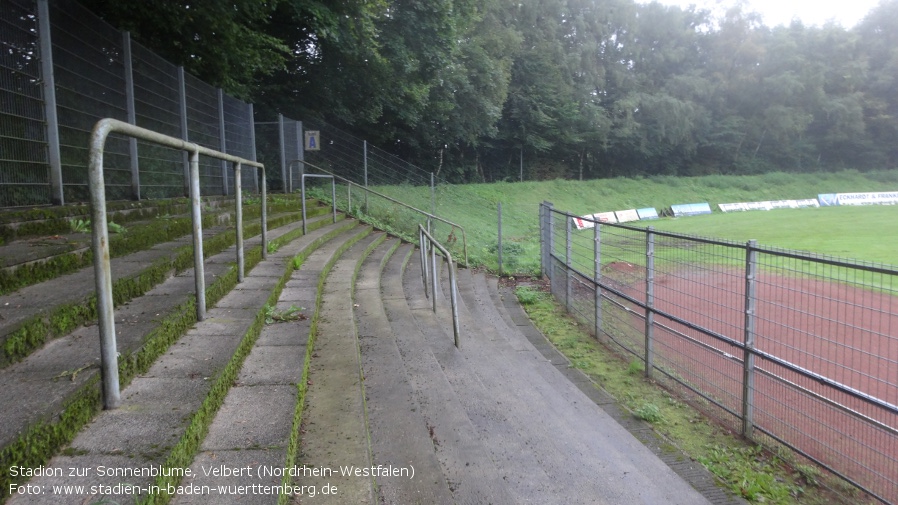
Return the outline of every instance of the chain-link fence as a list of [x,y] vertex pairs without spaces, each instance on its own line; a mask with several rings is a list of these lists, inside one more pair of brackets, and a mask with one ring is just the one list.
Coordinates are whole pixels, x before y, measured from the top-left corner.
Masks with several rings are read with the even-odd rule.
[[[402,202],[410,206],[460,225],[467,235],[468,255],[470,263],[487,266],[495,271],[498,267],[498,207],[503,194],[492,184],[469,184],[462,188],[403,160],[352,135],[322,121],[303,121],[302,130],[317,132],[318,150],[303,150],[301,166],[309,173],[322,169]],[[539,269],[537,203],[505,205],[502,212],[503,248],[503,272],[537,273]],[[360,190],[343,187],[338,193],[338,203],[343,208],[351,202],[355,213],[362,214],[388,229],[412,238],[417,235],[416,226],[424,219],[421,214],[384,199],[373,197]],[[463,241],[461,229],[435,220],[432,224],[434,237],[452,248],[453,254],[462,253]],[[321,195],[327,199],[329,191]]]
[[543,205],[540,211],[543,268],[556,298],[605,341],[640,359],[648,375],[678,388],[724,425],[762,443],[787,446],[887,503],[898,503],[898,271],[891,267],[759,246],[753,242],[738,243],[583,220],[594,227],[578,231],[571,223],[577,216]]
[[[87,177],[88,137],[99,118],[114,118],[221,151],[250,159],[254,158],[252,107],[197,79],[132,41],[129,35],[111,27],[74,0],[8,0],[0,12],[0,168],[0,207],[55,204],[89,200]],[[186,187],[186,157],[179,153],[119,137],[111,137],[105,146],[104,169],[107,199],[112,200],[185,196]],[[233,174],[221,162],[201,158],[201,182],[203,194],[229,194],[233,187]],[[249,192],[258,188],[256,170],[245,170],[243,185]]]

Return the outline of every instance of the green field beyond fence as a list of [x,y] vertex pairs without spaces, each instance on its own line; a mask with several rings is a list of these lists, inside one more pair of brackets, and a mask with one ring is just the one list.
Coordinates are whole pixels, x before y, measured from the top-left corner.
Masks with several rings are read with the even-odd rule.
[[[722,213],[717,210],[717,203],[813,198],[822,193],[898,190],[898,172],[890,171],[865,173],[845,171],[835,173],[794,174],[772,173],[755,176],[711,176],[688,178],[665,177],[582,181],[559,180],[538,182],[457,185],[437,184],[433,193],[428,185],[383,185],[370,188],[413,206],[460,224],[466,229],[470,263],[496,270],[498,233],[497,206],[501,201],[503,209],[503,266],[505,272],[536,274],[539,270],[539,249],[538,208],[541,201],[553,202],[555,208],[581,215],[644,207],[666,208],[674,204],[708,202],[716,213],[709,215],[628,223],[641,228],[652,226],[659,230],[740,241],[755,239],[762,245],[805,251],[886,264],[898,265],[898,206],[834,207]],[[377,222],[411,237],[422,216],[370,195],[367,214]],[[461,252],[461,234],[440,223],[435,229],[435,236],[456,246],[454,250]],[[355,212],[364,212],[364,191],[354,189],[351,198]],[[348,194],[344,186],[337,191],[338,204],[345,209]],[[330,191],[315,193],[329,201]]]

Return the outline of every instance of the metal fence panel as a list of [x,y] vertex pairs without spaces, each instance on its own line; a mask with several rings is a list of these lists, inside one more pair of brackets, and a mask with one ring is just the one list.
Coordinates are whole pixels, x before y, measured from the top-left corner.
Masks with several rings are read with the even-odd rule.
[[50,198],[49,178],[43,104],[37,31],[36,7],[32,1],[10,0],[3,3],[0,18],[0,167],[0,207],[26,205],[34,201],[48,202]]
[[[65,201],[87,201],[89,197],[87,174],[89,134],[95,123],[102,118],[112,118],[127,121],[121,33],[104,22],[73,0],[61,0],[54,3],[50,12],[60,140],[60,149]],[[129,199],[131,180],[128,141],[116,136],[107,143],[104,161],[104,175],[108,200]]]
[[[135,93],[136,125],[167,135],[180,138],[180,105],[178,71],[177,67],[140,45],[132,41],[133,74]],[[150,143],[138,141],[138,148],[141,194],[142,198],[168,198],[184,196],[184,167],[182,153]]]
[[[189,141],[214,150],[220,150],[220,138],[218,110],[218,95],[216,89],[193,76],[185,73],[185,82],[187,101],[188,137]],[[221,162],[201,156],[200,161],[200,182],[202,195],[222,195],[223,189]]]
[[[254,159],[251,131],[254,119],[250,116],[248,104],[224,94],[223,101],[224,108],[225,136],[226,153],[249,159]],[[253,181],[256,176],[257,170],[252,167],[244,167],[241,172],[241,182],[243,191],[251,192],[254,187]],[[229,195],[234,193],[234,173],[230,168],[227,172]]]

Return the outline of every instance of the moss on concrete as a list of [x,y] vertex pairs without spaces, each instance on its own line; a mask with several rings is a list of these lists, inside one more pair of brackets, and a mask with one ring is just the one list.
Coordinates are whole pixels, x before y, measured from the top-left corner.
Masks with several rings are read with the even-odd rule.
[[[17,440],[0,450],[0,470],[13,466],[39,467],[46,464],[59,448],[71,442],[80,429],[95,416],[102,406],[98,372],[88,382],[74,393],[55,420],[45,421],[27,428]],[[163,318],[158,326],[145,337],[143,345],[133,351],[124,353],[119,362],[120,385],[124,388],[136,376],[147,371],[158,358],[191,327],[197,322],[195,298],[191,298]],[[171,453],[166,464],[189,457],[188,466],[227,391],[236,375],[243,360],[257,338],[264,320],[264,310],[260,312],[234,356],[220,376],[200,410],[191,417],[190,427]],[[233,264],[226,274],[218,277],[206,290],[207,302],[211,306],[237,285],[237,267]],[[10,484],[25,482],[26,478],[12,478],[6,471],[0,471],[0,504],[7,500]],[[245,268],[250,270],[261,261],[261,245],[247,249],[245,257]],[[302,235],[300,228],[271,241],[283,245]],[[288,277],[287,273],[271,296],[276,300]],[[328,224],[326,222],[310,223],[311,230]],[[330,237],[345,230],[345,225],[326,235]],[[161,501],[153,501],[147,503],[166,503],[170,496]],[[311,247],[317,247],[324,242],[316,240]],[[229,374],[234,375],[228,380],[222,378]],[[161,499],[167,495],[158,495],[154,500]]]
[[[2,343],[2,355],[0,355],[0,369],[22,359],[48,341],[66,334],[85,322],[97,317],[95,295],[81,301],[52,308],[48,313],[40,314],[23,322],[21,326],[6,336]],[[171,259],[164,258],[157,261],[135,276],[116,280],[113,284],[113,303],[118,306],[144,294],[173,274],[193,267],[193,246],[189,245],[178,249]],[[208,257],[218,253],[232,245],[236,240],[236,233],[232,228],[204,241],[204,256]],[[292,213],[270,218],[267,225],[271,228],[277,228],[296,221],[301,218],[301,213]],[[251,237],[261,233],[261,222],[244,223],[244,236]],[[291,239],[301,235],[301,230],[298,235],[292,234]],[[261,259],[261,249],[258,254]],[[144,244],[148,247],[153,244]]]

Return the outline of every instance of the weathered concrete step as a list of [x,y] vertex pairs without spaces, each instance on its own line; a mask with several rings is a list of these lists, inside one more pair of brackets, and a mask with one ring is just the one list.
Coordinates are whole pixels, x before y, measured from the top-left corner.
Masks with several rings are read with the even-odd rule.
[[[0,296],[0,368],[19,360],[48,341],[70,332],[83,322],[96,318],[93,303],[95,288],[93,267],[86,267],[76,272],[58,277]],[[192,237],[183,236],[177,239],[157,244],[147,249],[111,260],[114,302],[118,305],[144,293],[176,272],[192,267]],[[227,248],[228,244],[223,240],[234,235],[232,228],[222,226],[204,229],[204,242],[207,258]],[[295,213],[284,216],[271,216],[269,223],[272,227],[270,233],[273,238],[295,228]],[[257,235],[244,239],[248,247],[258,244],[260,240]],[[314,219],[320,221],[325,218],[321,216]]]
[[[351,467],[367,471],[371,466],[359,354],[359,347],[355,324],[352,317],[353,303],[351,295],[357,272],[365,258],[386,237],[381,232],[368,239],[359,242],[337,260],[324,283],[308,374],[308,389],[305,395],[305,406],[302,416],[302,434],[299,461],[303,467],[320,470],[321,476],[301,474],[296,480],[297,486],[323,491],[294,496],[294,503],[363,503],[374,504],[374,483],[371,475],[345,475],[341,468]],[[330,492],[323,492],[325,485]]]
[[548,360],[555,366],[556,370],[605,411],[622,426],[629,431],[669,467],[712,503],[720,505],[746,505],[746,501],[730,493],[722,487],[708,470],[682,452],[669,450],[672,444],[665,438],[648,427],[645,422],[637,419],[628,411],[618,405],[616,400],[590,380],[583,372],[573,367],[567,359],[535,328],[519,303],[513,291],[507,287],[500,287],[496,278],[480,274],[474,277],[475,285],[481,290],[485,289],[506,322],[511,321],[508,327],[517,329],[516,333],[525,338]]
[[[0,372],[0,400],[21,405],[22,409],[4,409],[1,414],[4,449],[0,453],[4,470],[14,465],[37,467],[46,463],[45,454],[33,450],[50,451],[59,444],[64,443],[93,415],[98,406],[98,372],[95,366],[99,345],[95,327],[82,329],[67,337],[56,340],[22,362]],[[195,321],[193,304],[188,295],[193,286],[192,271],[188,277],[171,278],[148,294],[117,310],[117,338],[122,355],[121,363],[129,366],[131,376],[142,360],[152,360]],[[354,226],[354,222],[341,222],[320,228],[293,241],[248,272],[246,280],[230,293],[229,297],[247,297],[252,304],[264,303],[271,292],[271,281],[284,275],[283,263],[291,247],[300,251],[313,246],[348,227]],[[226,295],[218,303],[218,307],[207,312],[209,318],[202,323],[204,331],[220,337],[209,341],[227,346],[243,336],[239,326],[258,317],[257,312],[248,314],[241,302],[235,305]],[[221,371],[231,356],[217,358],[211,355],[187,358],[173,370],[180,370],[191,363],[198,369],[189,377],[198,385],[209,379],[208,367]],[[237,278],[229,259],[233,253],[227,251],[211,258],[206,271],[211,277],[227,268],[230,273],[211,279],[210,289],[228,286],[227,277]],[[205,341],[203,335],[190,334],[170,348],[169,355],[175,350],[201,352],[194,340]],[[145,379],[154,379],[160,365],[157,361]],[[291,237],[290,231],[280,230],[271,236],[282,233],[285,239]],[[183,410],[180,415],[189,417],[189,412]],[[116,410],[113,416],[129,409]]]
[[[207,494],[181,494],[172,499],[173,504],[226,503],[276,504],[284,486],[292,486],[293,480],[284,468],[295,468],[295,446],[298,430],[295,420],[297,413],[297,398],[301,396],[306,353],[315,306],[310,304],[304,313],[312,317],[301,321],[273,322],[263,327],[258,340],[247,357],[233,386],[229,391],[190,467],[192,474],[181,485],[214,491]],[[309,258],[313,263],[323,257],[328,263],[336,260],[347,247],[361,240],[359,244],[378,239],[378,235],[369,236],[370,228],[356,227],[341,234],[315,250]],[[317,280],[300,286],[314,300],[319,285]],[[261,487],[250,493],[232,493],[229,486],[251,490],[254,484]],[[252,469],[244,472],[211,472],[222,465],[230,469]],[[285,309],[286,302],[280,300],[272,307]],[[219,486],[229,492],[219,492]],[[300,272],[293,271],[291,278]]]
[[[358,331],[373,465],[397,470],[396,476],[392,472],[375,477],[377,488],[377,503],[400,505],[450,503],[454,501],[436,454],[434,442],[421,414],[409,376],[406,371],[381,298],[381,274],[385,265],[400,243],[395,239],[380,246],[365,262],[356,283],[355,294],[355,315]],[[414,469],[413,479],[402,473],[410,468]]]
[[[465,504],[509,504],[518,502],[509,491],[505,475],[498,467],[489,450],[484,447],[475,425],[466,414],[461,397],[468,393],[453,388],[425,337],[426,328],[419,326],[415,313],[429,310],[430,308],[412,309],[403,289],[403,274],[408,260],[413,254],[413,246],[403,246],[388,262],[382,276],[384,308],[412,389],[414,401],[430,436],[444,475],[455,502]],[[454,348],[451,339],[445,338],[446,351],[458,359],[464,359]],[[410,276],[418,273],[418,269],[412,268]],[[422,286],[419,278],[417,286]]]
[[[462,327],[467,329],[462,340],[464,361],[444,351],[446,316],[436,316],[430,311],[415,311],[423,327],[441,328],[428,339],[454,388],[467,392],[463,400],[469,416],[478,428],[481,440],[496,456],[500,470],[507,473],[511,490],[518,500],[557,501],[568,503],[708,503],[705,499],[574,386],[563,379],[549,362],[521,351],[496,335],[493,320],[480,314],[481,301],[469,298],[459,309]],[[419,276],[408,275],[405,284],[409,300],[417,299],[423,291]],[[539,471],[520,464],[531,461]],[[518,445],[509,453],[508,441]],[[536,478],[541,476],[545,473],[547,481]],[[494,402],[502,402],[498,409]]]
[[[561,476],[550,474],[546,467],[566,465],[565,456],[542,429],[530,430],[530,406],[521,400],[514,389],[517,384],[527,384],[526,390],[535,386],[528,381],[517,382],[508,378],[501,362],[494,368],[481,370],[476,366],[489,360],[490,349],[481,343],[483,339],[496,346],[508,346],[486,322],[475,319],[463,303],[458,310],[462,335],[460,353],[452,344],[450,319],[433,314],[431,303],[420,304],[424,294],[419,272],[418,256],[410,262],[404,281],[406,295],[415,317],[451,385],[458,394],[462,406],[475,427],[475,435],[490,454],[517,503],[529,500],[544,501],[558,497],[577,503],[572,491],[583,487],[584,483],[573,483]],[[448,316],[448,293],[438,294],[438,314]],[[465,270],[461,270],[458,289],[465,291]],[[443,287],[448,287],[448,282],[442,282]]]

